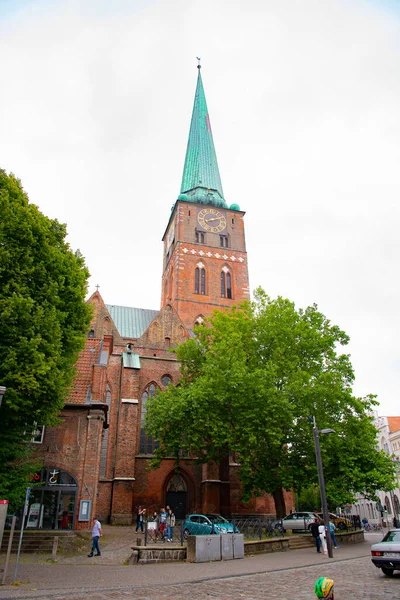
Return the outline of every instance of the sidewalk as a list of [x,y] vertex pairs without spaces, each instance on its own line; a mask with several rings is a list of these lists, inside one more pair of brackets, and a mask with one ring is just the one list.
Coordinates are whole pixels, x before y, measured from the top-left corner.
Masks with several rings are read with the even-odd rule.
[[[121,558],[130,556],[130,546],[137,536],[132,528],[105,528],[105,533],[101,557],[89,558],[85,555],[59,556],[57,563],[47,562],[45,557],[41,556],[24,555],[19,565],[18,574],[19,586],[0,586],[0,599],[38,597],[42,596],[44,591],[49,595],[59,594],[61,590],[107,590],[129,586],[149,586],[159,583],[165,585],[271,572],[317,565],[324,565],[370,556],[370,544],[378,540],[380,536],[368,535],[369,540],[364,543],[343,547],[336,551],[333,559],[319,554],[312,548],[280,553],[273,553],[247,557],[241,560],[197,564],[189,563],[164,563],[144,565],[125,566],[121,565]],[[15,555],[9,569],[9,576],[13,574]],[[4,556],[1,556],[0,569],[4,564]]]

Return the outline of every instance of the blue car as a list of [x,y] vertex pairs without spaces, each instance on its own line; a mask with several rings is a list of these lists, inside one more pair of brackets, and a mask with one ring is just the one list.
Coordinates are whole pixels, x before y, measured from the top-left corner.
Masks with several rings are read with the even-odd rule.
[[239,529],[220,515],[214,514],[210,514],[206,515],[202,514],[189,514],[183,525],[183,530],[185,540],[190,535],[207,535],[216,534],[235,533],[239,533]]

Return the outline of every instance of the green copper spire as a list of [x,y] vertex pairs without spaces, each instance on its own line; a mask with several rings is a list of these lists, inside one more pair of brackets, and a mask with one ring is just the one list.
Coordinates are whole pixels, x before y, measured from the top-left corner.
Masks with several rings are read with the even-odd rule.
[[198,77],[185,161],[180,194],[178,199],[193,202],[197,202],[222,207],[227,207],[224,198],[215,149],[200,70],[202,66],[198,64]]

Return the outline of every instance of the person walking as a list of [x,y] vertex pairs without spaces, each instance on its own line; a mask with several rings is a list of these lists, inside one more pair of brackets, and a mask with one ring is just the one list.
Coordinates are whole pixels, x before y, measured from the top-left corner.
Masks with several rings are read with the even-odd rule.
[[310,529],[311,533],[315,540],[317,551],[317,553],[321,553],[321,542],[319,534],[319,526],[320,522],[318,518],[315,518],[314,522],[311,524]]
[[338,547],[337,542],[335,536],[335,532],[336,528],[333,522],[329,521],[329,530],[332,541],[335,549],[339,548]]
[[93,517],[92,520],[93,524],[92,531],[92,547],[91,551],[88,555],[88,557],[93,557],[94,555],[94,551],[96,551],[96,556],[100,556],[101,554],[100,548],[99,545],[99,539],[102,535],[101,523],[100,522],[96,517]]
[[146,511],[146,509],[145,509],[140,506],[139,505],[137,509],[136,520],[136,527],[135,532],[138,532],[139,527],[140,527],[142,534],[144,530],[143,528],[144,522],[144,518]]
[[320,541],[321,543],[322,550],[324,554],[328,554],[326,536],[326,531],[325,526],[322,522],[318,527]]
[[173,534],[176,521],[175,516],[172,510],[173,509],[169,509],[167,516],[166,522],[167,528],[167,532],[166,536],[169,543],[173,541]]

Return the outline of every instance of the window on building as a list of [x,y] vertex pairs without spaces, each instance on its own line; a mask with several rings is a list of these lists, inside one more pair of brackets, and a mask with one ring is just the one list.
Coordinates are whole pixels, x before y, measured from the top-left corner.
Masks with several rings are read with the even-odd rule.
[[142,395],[141,412],[141,418],[140,441],[140,454],[153,454],[155,449],[159,447],[159,442],[155,440],[153,436],[148,436],[144,428],[146,414],[147,412],[147,404],[149,400],[155,395],[156,391],[156,387],[154,383],[150,383],[145,389]]
[[224,235],[220,235],[220,246],[226,248],[228,248],[228,236]]
[[200,278],[200,293],[201,295],[205,295],[206,291],[206,274],[205,269],[201,269]]
[[199,326],[204,324],[204,317],[201,315],[200,315],[195,319],[194,326]]
[[34,430],[32,431],[32,435],[31,442],[34,443],[39,444],[43,443],[43,442],[45,427],[44,425],[38,425],[35,421],[34,426]]
[[195,272],[195,281],[194,290],[196,294],[205,295],[206,293],[206,272],[204,267],[200,267],[196,267]]
[[204,243],[205,239],[205,235],[204,232],[201,232],[196,230],[195,235],[195,241],[198,243]]
[[88,332],[87,337],[89,338],[93,338],[95,337],[95,333],[93,329],[92,329]]
[[168,375],[163,375],[161,379],[161,382],[164,387],[168,386],[170,382],[171,383],[172,380],[170,376]]
[[220,277],[221,287],[221,297],[223,298],[227,298],[232,299],[232,289],[231,276],[230,272],[226,270],[222,270],[221,273]]
[[385,496],[385,507],[389,515],[393,514],[392,513],[392,510],[390,501],[388,496]]
[[393,498],[394,502],[394,512],[396,516],[400,514],[400,506],[399,499],[397,495],[398,494],[394,494]]

